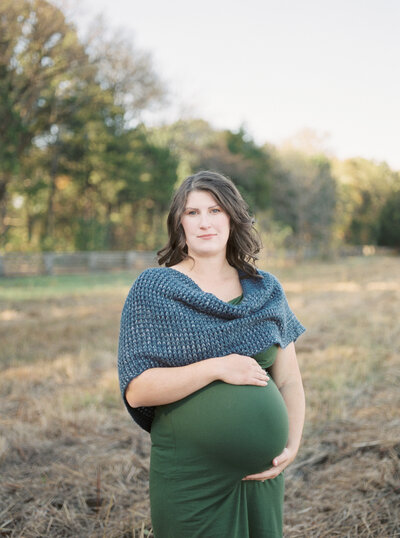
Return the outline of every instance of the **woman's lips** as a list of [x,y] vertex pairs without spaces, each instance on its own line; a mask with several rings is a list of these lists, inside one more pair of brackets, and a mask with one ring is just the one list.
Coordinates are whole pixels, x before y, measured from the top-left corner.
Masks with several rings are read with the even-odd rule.
[[205,239],[209,239],[215,236],[215,234],[211,234],[207,235],[199,236],[199,238]]

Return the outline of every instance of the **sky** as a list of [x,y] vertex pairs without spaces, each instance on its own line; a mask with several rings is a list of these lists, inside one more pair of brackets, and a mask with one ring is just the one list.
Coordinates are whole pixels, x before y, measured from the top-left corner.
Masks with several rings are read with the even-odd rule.
[[152,124],[177,120],[182,114],[206,119],[216,128],[237,130],[242,124],[258,144],[269,143],[278,145],[305,129],[312,129],[323,139],[325,148],[341,159],[358,156],[386,162],[393,168],[400,170],[400,0],[203,0],[197,3],[186,0],[83,0],[75,17],[78,27],[82,29],[96,14],[103,13],[107,27],[120,30],[130,37],[135,48],[149,52],[155,69],[170,90],[170,105],[147,118]]

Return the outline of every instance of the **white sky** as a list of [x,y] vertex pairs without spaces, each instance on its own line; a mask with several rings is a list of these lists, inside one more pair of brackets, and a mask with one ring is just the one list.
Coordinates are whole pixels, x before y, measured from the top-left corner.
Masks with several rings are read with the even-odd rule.
[[202,117],[218,128],[238,129],[242,122],[257,142],[277,144],[306,127],[329,136],[328,145],[339,158],[358,156],[387,162],[392,168],[400,169],[400,0],[205,0],[194,2],[186,0],[85,0],[81,5],[78,25],[84,25],[84,12],[90,16],[103,12],[108,26],[122,28],[131,33],[134,45],[151,53],[155,68],[172,92],[173,106],[157,115],[158,120],[174,121],[183,109],[189,109],[192,116]]

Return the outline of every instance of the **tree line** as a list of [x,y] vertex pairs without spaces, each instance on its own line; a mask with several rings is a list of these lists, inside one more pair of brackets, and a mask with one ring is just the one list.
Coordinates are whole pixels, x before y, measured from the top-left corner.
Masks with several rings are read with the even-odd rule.
[[0,248],[4,251],[45,251],[159,249],[166,240],[166,216],[173,191],[186,176],[201,169],[217,170],[231,177],[245,198],[267,247],[315,245],[323,250],[340,243],[400,246],[400,175],[386,164],[360,158],[342,161],[328,156],[317,146],[306,149],[298,146],[274,147],[269,144],[257,145],[243,126],[235,131],[214,128],[201,118],[183,119],[169,125],[149,128],[142,120],[143,113],[165,102],[167,90],[154,69],[149,55],[138,51],[123,37],[105,38],[101,26],[95,26],[85,38],[79,37],[76,29],[59,7],[45,0],[3,0],[0,6]]

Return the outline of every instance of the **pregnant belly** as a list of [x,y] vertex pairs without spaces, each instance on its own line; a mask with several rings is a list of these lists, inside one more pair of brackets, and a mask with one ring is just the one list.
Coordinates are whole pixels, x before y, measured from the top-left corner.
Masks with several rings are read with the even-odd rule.
[[152,443],[164,440],[173,450],[176,458],[183,462],[188,458],[192,460],[201,459],[209,460],[230,472],[237,472],[238,476],[259,472],[271,467],[273,458],[281,453],[287,442],[288,434],[288,418],[286,406],[282,396],[271,378],[265,387],[246,385],[233,385],[218,381],[212,383],[181,400],[157,408],[152,428]]

